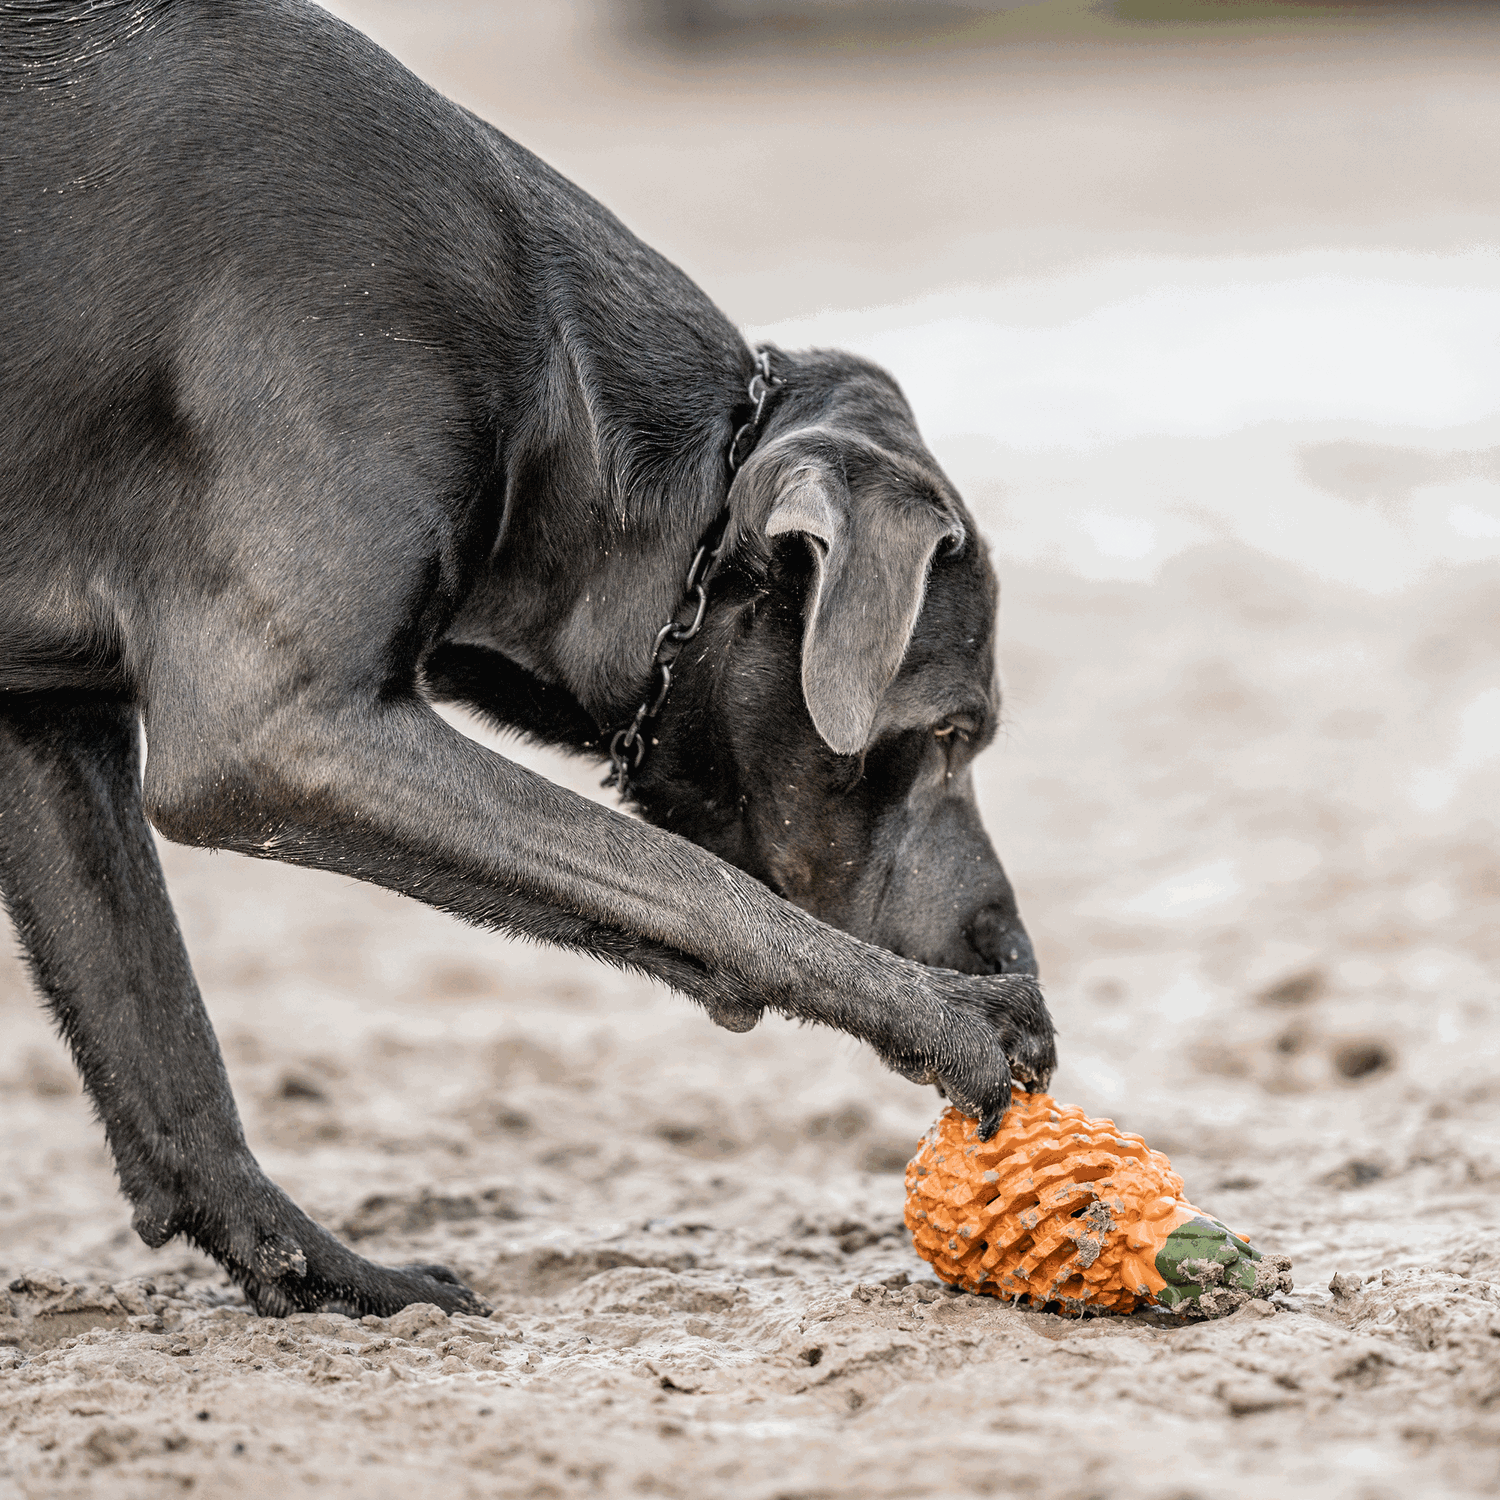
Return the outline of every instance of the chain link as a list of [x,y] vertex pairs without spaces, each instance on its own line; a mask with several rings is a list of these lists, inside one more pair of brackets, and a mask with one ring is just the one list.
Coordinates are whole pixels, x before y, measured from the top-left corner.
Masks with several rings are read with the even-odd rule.
[[[630,776],[638,770],[648,749],[644,728],[660,712],[671,689],[673,667],[684,646],[701,632],[708,605],[708,590],[729,538],[728,504],[710,528],[694,555],[686,576],[681,604],[654,639],[652,662],[657,678],[655,690],[642,701],[630,723],[612,736],[609,752],[612,770],[600,785],[615,787],[623,797],[628,793]],[[770,351],[762,347],[755,352],[755,368],[746,390],[754,409],[750,418],[737,429],[729,446],[727,458],[731,480],[755,447],[771,394],[782,382],[771,372]],[[693,618],[684,624],[676,618],[691,606]]]

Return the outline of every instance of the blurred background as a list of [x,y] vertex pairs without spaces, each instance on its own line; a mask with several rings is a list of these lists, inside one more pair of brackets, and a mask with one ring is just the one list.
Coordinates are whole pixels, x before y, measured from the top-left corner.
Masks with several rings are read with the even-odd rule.
[[[1500,1272],[1500,281],[1500,6],[1181,0],[881,3],[876,0],[337,1],[333,10],[579,183],[694,277],[752,339],[848,346],[888,365],[989,539],[1001,577],[1006,729],[978,776],[988,825],[1018,889],[1062,1035],[1056,1095],[1117,1119],[1172,1154],[1195,1199],[1298,1262],[1299,1287],[1396,1266]],[[855,1253],[903,1266],[901,1166],[940,1105],[845,1039],[770,1021],[745,1038],[716,1031],[689,1005],[628,975],[468,929],[412,903],[328,877],[168,847],[168,874],[257,1152],[306,1207],[377,1255],[447,1258],[481,1289],[520,1297],[537,1253],[691,1228],[701,1262],[836,1278]],[[13,966],[0,970],[0,1000],[17,1059],[0,1083],[8,1115],[0,1220],[27,1259],[107,1275],[161,1263],[135,1241],[67,1065]],[[1420,1462],[1376,1419],[1306,1441],[1328,1467],[1309,1495]],[[601,799],[597,769],[501,744],[576,790]]]

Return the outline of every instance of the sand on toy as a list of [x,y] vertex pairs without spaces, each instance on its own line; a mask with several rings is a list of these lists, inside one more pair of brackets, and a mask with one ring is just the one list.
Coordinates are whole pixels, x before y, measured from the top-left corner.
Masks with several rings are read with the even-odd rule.
[[1064,1313],[1130,1312],[1144,1306],[1217,1316],[1234,1311],[1251,1299],[1293,1289],[1287,1258],[1262,1255],[1221,1223],[1184,1200],[1184,1183],[1165,1156],[1134,1135],[1043,1094],[1017,1093],[994,1138],[980,1142],[976,1121],[950,1106],[928,1132],[907,1169],[906,1222],[919,1253],[943,1280],[966,1289]]

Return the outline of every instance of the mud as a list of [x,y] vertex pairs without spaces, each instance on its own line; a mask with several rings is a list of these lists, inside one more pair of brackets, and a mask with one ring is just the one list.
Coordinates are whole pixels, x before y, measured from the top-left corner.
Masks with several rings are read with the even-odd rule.
[[1209,1319],[1226,1316],[1238,1311],[1252,1300],[1289,1296],[1295,1289],[1290,1257],[1271,1254],[1255,1263],[1254,1284],[1248,1288],[1224,1285],[1225,1267],[1221,1262],[1204,1259],[1183,1261],[1180,1269],[1207,1289],[1197,1300],[1197,1311]]
[[[37,1498],[262,1493],[269,1484],[354,1496],[793,1496],[1026,1495],[1371,1497],[1494,1493],[1500,1449],[1500,1111],[1495,1042],[1500,885],[1491,769],[1473,772],[1461,802],[1435,816],[1398,795],[1412,754],[1400,720],[1350,744],[1341,713],[1420,695],[1431,741],[1477,688],[1473,637],[1451,669],[1436,644],[1487,578],[1447,579],[1398,598],[1351,597],[1249,553],[1217,550],[1146,588],[1019,570],[1008,575],[1008,656],[1019,665],[1012,735],[987,766],[982,792],[1036,928],[1065,1045],[1055,1090],[1169,1151],[1191,1197],[1268,1255],[1295,1259],[1298,1290],[1254,1299],[1220,1320],[1055,1318],[939,1287],[905,1237],[901,1167],[941,1105],[838,1037],[772,1022],[733,1037],[650,985],[460,927],[409,902],[321,876],[167,848],[167,867],[256,1151],[299,1201],[378,1260],[445,1260],[494,1304],[493,1317],[255,1318],[212,1265],[177,1244],[152,1254],[133,1237],[89,1112],[13,961],[0,970],[8,1060],[0,1074],[0,1490]],[[1119,919],[1114,902],[1217,853],[1239,860],[1276,838],[1316,841],[1320,859],[1295,882],[1257,881],[1188,917]],[[1335,1059],[1356,1034],[1391,1060],[1351,1080]],[[1365,643],[1364,680],[1352,686],[1331,637]],[[1441,881],[1452,904],[1410,895]]]
[[[178,1244],[150,1253],[133,1235],[88,1107],[15,962],[0,964],[0,1494],[34,1500],[156,1500],[164,1494],[829,1500],[1017,1494],[1047,1500],[1386,1500],[1495,1494],[1500,1482],[1500,570],[1490,556],[1495,428],[1439,398],[1406,412],[1398,360],[1382,351],[1369,408],[1233,403],[1201,430],[1159,425],[1136,393],[1219,391],[1232,364],[1290,390],[1307,353],[1338,353],[1342,334],[1297,344],[1301,315],[1274,324],[1286,364],[1236,357],[1279,256],[1361,246],[1401,275],[1474,273],[1473,245],[1494,235],[1493,29],[1477,6],[1458,39],[1370,30],[1320,51],[1312,31],[1231,47],[1202,29],[989,54],[922,51],[870,66],[634,52],[570,9],[371,4],[343,6],[418,70],[575,175],[747,321],[914,297],[944,286],[966,307],[995,279],[1080,265],[1187,280],[1246,296],[1177,362],[1122,363],[1102,431],[1001,449],[938,443],[998,551],[1007,729],[980,764],[979,793],[1038,945],[1066,1059],[1052,1090],[1167,1152],[1195,1202],[1265,1253],[1294,1259],[1297,1285],[1214,1320],[1053,1317],[942,1289],[908,1247],[901,1170],[941,1105],[841,1038],[772,1022],[733,1037],[659,989],[566,956],[507,943],[370,888],[227,857],[168,848],[167,873],[255,1151],[304,1207],[380,1261],[446,1260],[494,1305],[492,1318],[255,1319],[213,1266]],[[1076,407],[1065,382],[1045,410],[1016,404],[1032,364],[957,366],[996,419],[1059,422]],[[600,773],[528,757],[588,795]],[[1351,582],[1375,551],[1390,564],[1370,591]],[[891,349],[909,391],[922,389],[921,361]],[[943,403],[926,397],[921,420],[942,437]]]

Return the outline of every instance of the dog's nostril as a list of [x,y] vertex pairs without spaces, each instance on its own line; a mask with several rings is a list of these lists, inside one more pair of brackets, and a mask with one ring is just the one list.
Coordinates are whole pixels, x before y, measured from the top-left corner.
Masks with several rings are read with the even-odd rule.
[[997,905],[981,909],[972,920],[966,935],[973,949],[999,972],[1018,972],[1035,974],[1036,968],[1032,947],[1013,908]]

